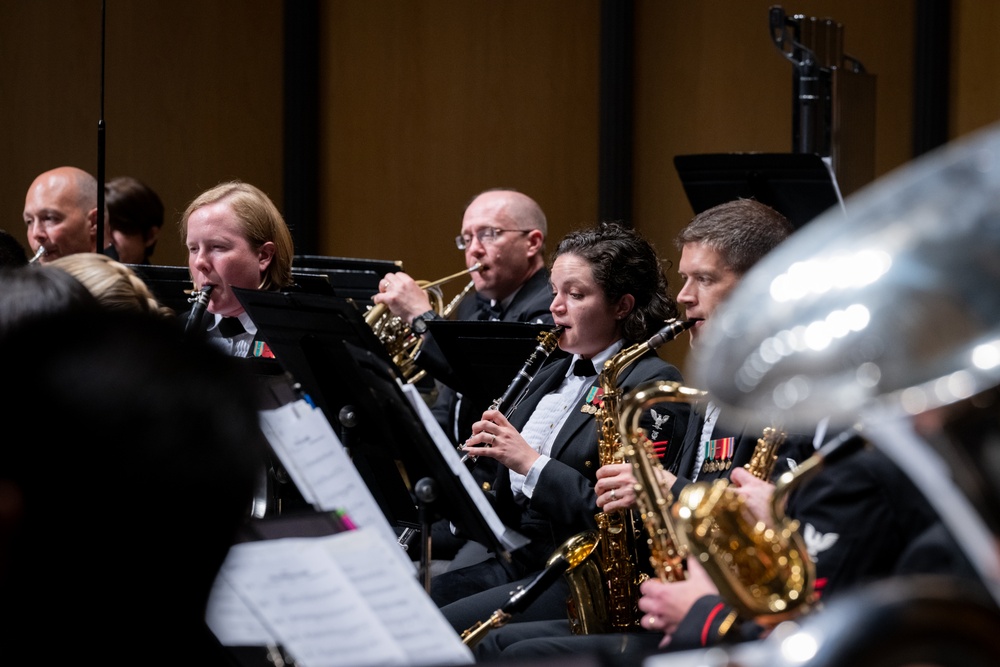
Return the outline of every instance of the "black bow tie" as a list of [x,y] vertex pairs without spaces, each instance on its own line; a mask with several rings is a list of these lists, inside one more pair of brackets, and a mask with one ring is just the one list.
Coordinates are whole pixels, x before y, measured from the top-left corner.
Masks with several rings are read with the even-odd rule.
[[584,377],[593,376],[597,374],[596,368],[591,360],[580,358],[574,364],[572,369],[574,375]]
[[490,300],[481,297],[479,305],[480,307],[479,319],[486,321],[500,321],[502,318],[502,310],[499,304],[493,305]]
[[247,332],[238,317],[222,317],[218,325],[218,328],[222,336],[229,338]]

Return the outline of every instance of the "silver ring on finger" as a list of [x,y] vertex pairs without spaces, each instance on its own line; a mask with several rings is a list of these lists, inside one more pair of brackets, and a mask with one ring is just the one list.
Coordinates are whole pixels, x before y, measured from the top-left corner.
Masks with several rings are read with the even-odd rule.
[[616,489],[612,489],[610,493],[610,497],[612,501],[616,501],[617,499],[616,493]]
[[492,438],[490,445],[492,446],[495,445],[496,439],[496,434],[491,434],[491,438]]

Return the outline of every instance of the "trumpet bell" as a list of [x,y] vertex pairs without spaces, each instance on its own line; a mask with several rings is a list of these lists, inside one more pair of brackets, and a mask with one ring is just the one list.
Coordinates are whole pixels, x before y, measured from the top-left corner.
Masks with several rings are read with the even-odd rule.
[[[365,315],[365,321],[371,328],[399,369],[404,379],[411,384],[419,382],[427,374],[416,365],[415,361],[423,339],[411,331],[410,325],[401,318],[392,314],[384,304],[378,303],[369,308]],[[483,267],[478,263],[467,269],[435,281],[416,281],[427,294],[431,305],[431,309],[443,318],[447,318],[475,284],[471,281],[449,302],[445,304],[441,285],[457,278],[478,271]]]

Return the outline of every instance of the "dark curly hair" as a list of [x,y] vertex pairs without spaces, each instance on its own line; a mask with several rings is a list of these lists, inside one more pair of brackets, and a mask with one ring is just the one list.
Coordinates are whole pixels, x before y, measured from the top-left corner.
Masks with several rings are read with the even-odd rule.
[[627,293],[635,299],[635,306],[622,322],[622,334],[628,345],[646,340],[663,328],[665,321],[676,318],[679,312],[676,302],[669,292],[667,279],[654,247],[635,230],[616,222],[602,222],[595,227],[578,230],[568,234],[560,241],[551,258],[550,264],[561,255],[572,254],[584,259],[591,267],[594,278],[609,301],[614,302]]

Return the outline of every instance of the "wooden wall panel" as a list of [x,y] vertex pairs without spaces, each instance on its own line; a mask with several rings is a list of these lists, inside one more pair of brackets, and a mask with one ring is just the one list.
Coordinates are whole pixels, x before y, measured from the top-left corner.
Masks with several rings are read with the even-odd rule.
[[1000,4],[975,0],[953,0],[952,37],[951,51],[952,67],[950,118],[950,136],[959,136],[982,128],[1000,120],[1000,45],[995,37],[1000,25]]
[[[667,3],[656,0],[637,0],[635,201],[636,227],[645,233],[672,264],[667,275],[674,290],[680,286],[675,267],[679,257],[672,240],[693,214],[672,161],[675,155],[704,153],[792,151],[792,64],[773,46],[768,27],[768,10],[775,3],[764,0],[712,0],[704,2]],[[832,19],[844,25],[844,50],[877,76],[875,165],[877,176],[909,159],[912,87],[912,8],[909,0],[889,0],[879,3],[812,1],[785,5],[786,13]],[[663,357],[683,367],[687,348],[678,344],[661,351]]]
[[[154,260],[166,264],[186,264],[186,255],[175,224],[187,203],[200,192],[226,179],[242,178],[266,190],[282,207],[282,7],[268,0],[148,0],[133,2],[106,2],[105,92],[103,117],[106,123],[106,176],[132,175],[147,181],[164,200],[167,221]],[[75,0],[38,0],[0,4],[0,23],[5,31],[0,43],[0,147],[7,162],[4,179],[0,179],[1,224],[24,240],[22,215],[25,192],[37,173],[68,163],[97,173],[97,127],[101,117],[100,72],[101,3]]]
[[558,0],[541,3],[506,0],[484,3],[461,0],[403,3],[388,0],[332,2],[322,4],[324,33],[322,98],[321,247],[326,254],[399,260],[413,277],[432,280],[462,269],[465,260],[453,243],[466,202],[480,190],[498,186],[514,187],[535,198],[547,213],[552,240],[579,226],[594,224],[597,207],[597,98],[599,17],[597,0]]

